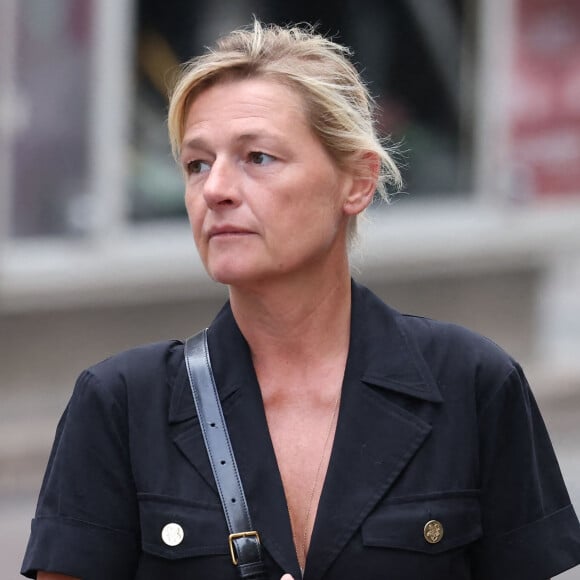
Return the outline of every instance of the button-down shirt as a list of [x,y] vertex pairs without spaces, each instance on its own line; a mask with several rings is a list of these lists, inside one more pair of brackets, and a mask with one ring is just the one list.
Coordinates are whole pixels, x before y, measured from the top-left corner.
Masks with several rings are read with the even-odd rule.
[[[304,580],[521,580],[546,579],[580,562],[580,528],[568,496],[544,424],[520,366],[491,341],[458,326],[398,313],[364,288],[353,283],[351,335],[334,445],[316,517],[305,570]],[[238,576],[229,556],[228,533],[199,426],[184,365],[182,342],[172,341],[141,347],[117,355],[83,372],[60,423],[41,492],[22,572],[31,575],[36,569],[59,572],[89,580],[234,579]],[[208,337],[213,370],[254,526],[260,534],[270,579],[278,580],[285,571],[300,579],[286,501],[249,348],[227,303],[208,330]]]

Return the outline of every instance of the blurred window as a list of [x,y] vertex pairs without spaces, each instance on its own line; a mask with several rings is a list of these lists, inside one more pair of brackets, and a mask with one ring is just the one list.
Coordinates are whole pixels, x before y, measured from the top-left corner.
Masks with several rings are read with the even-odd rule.
[[158,0],[139,0],[137,6],[136,90],[131,148],[132,169],[130,187],[131,218],[136,221],[184,216],[182,182],[168,149],[166,128],[167,88],[177,65],[203,50],[218,35],[251,21],[252,13],[265,22],[316,22],[320,31],[331,35],[354,49],[356,62],[361,64],[361,70],[378,102],[382,130],[400,148],[397,157],[405,177],[405,189],[415,197],[470,195],[472,132],[470,113],[472,106],[472,83],[467,73],[473,71],[474,19],[475,3],[458,0],[390,0],[349,0],[338,3],[333,0],[297,0],[291,3],[280,0],[203,0],[193,3],[188,0],[178,0],[168,3]]
[[85,202],[88,185],[89,97],[91,0],[52,0],[48,2],[18,2],[16,34],[14,87],[22,120],[12,142],[12,173],[11,234],[17,237],[61,235],[76,235],[83,232],[83,225],[77,217],[82,211],[80,207]]
[[518,0],[515,5],[515,21],[512,50],[514,55],[509,68],[508,137],[509,151],[506,159],[508,183],[513,197],[519,202],[550,196],[578,196],[580,192],[580,2],[576,0]]
[[[182,180],[170,153],[166,131],[167,91],[178,64],[199,53],[220,34],[251,21],[252,13],[265,22],[316,22],[320,31],[353,48],[362,73],[379,105],[382,132],[398,145],[397,161],[402,168],[410,200],[471,195],[473,52],[476,3],[459,0],[347,0],[339,3],[329,0],[299,0],[289,3],[279,0],[189,0],[134,0],[134,99],[129,112],[131,119],[128,179],[123,190],[111,194],[126,196],[127,214],[121,218],[131,223],[184,217]],[[92,38],[98,5],[94,0],[52,0],[48,2],[22,2],[13,0],[17,8],[14,85],[18,97],[19,129],[11,138],[11,236],[76,236],[91,233],[90,207],[92,138],[104,138],[92,134],[94,113],[91,97],[95,48],[99,40]],[[125,103],[111,102],[109,107],[125,107]]]

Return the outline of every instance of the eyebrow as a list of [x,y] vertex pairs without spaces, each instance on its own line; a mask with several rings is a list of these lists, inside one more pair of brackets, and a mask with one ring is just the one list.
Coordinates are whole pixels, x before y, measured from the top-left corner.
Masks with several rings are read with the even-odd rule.
[[[243,133],[236,137],[234,141],[242,143],[254,141],[260,139],[270,139],[282,141],[284,137],[281,133],[260,131],[256,131],[254,132],[249,132]],[[181,150],[200,148],[203,149],[207,146],[206,141],[203,137],[193,137],[183,142]]]

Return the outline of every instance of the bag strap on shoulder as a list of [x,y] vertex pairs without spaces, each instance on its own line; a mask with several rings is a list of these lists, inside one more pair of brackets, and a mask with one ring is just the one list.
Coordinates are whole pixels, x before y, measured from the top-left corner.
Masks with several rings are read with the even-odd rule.
[[207,328],[201,332],[187,339],[184,352],[187,371],[203,437],[222,505],[229,532],[228,540],[232,562],[238,568],[241,578],[249,580],[262,580],[267,578],[262,557],[262,552],[259,534],[253,528],[242,483],[231,444],[211,366],[207,338]]

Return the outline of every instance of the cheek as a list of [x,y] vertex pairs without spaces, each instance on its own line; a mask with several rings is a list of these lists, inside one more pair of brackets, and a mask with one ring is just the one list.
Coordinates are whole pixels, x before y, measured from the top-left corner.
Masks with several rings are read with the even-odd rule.
[[203,255],[204,251],[202,247],[203,238],[202,233],[206,211],[204,202],[200,204],[199,197],[195,198],[196,197],[186,195],[185,204],[188,217],[195,244],[199,253]]
[[185,197],[185,205],[188,217],[191,225],[194,230],[195,234],[201,226],[205,215],[204,204],[199,196],[186,192]]

